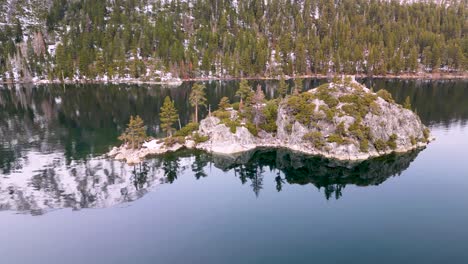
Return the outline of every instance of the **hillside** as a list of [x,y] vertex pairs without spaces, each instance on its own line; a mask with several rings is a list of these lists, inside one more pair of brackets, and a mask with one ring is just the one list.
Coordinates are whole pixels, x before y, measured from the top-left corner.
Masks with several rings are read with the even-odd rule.
[[122,80],[159,81],[178,79],[217,77],[266,77],[338,73],[370,75],[390,75],[413,74],[423,72],[466,72],[468,63],[467,9],[465,1],[396,1],[342,0],[338,1],[320,0],[261,0],[231,1],[225,0],[207,1],[109,0],[105,1],[77,0],[1,0],[0,10],[3,15],[0,19],[0,79],[4,81],[73,80]]

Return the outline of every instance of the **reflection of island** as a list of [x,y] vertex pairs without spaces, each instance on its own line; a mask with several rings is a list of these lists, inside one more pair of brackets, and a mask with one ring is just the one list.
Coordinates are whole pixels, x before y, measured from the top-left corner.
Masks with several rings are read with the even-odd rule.
[[294,153],[283,149],[273,150],[260,149],[237,156],[214,156],[205,152],[184,150],[155,157],[135,166],[130,166],[124,163],[103,158],[94,158],[82,161],[73,161],[68,164],[62,159],[63,153],[56,152],[47,154],[31,151],[18,162],[21,166],[13,169],[7,174],[0,176],[0,210],[8,210],[39,215],[55,209],[70,208],[74,210],[85,208],[105,208],[137,200],[142,197],[157,185],[163,183],[174,183],[182,172],[188,172],[197,179],[208,176],[209,169],[212,165],[226,172],[230,172],[240,179],[242,184],[249,183],[254,193],[258,196],[266,181],[275,181],[277,190],[281,191],[284,184],[312,184],[319,189],[323,188],[327,199],[333,196],[338,199],[346,185],[351,184],[362,186],[377,185],[394,175],[398,175],[408,167],[418,154],[418,150],[402,155],[393,155],[365,161],[359,164],[345,163]]
[[237,156],[214,156],[213,161],[215,166],[225,171],[234,169],[243,184],[250,180],[254,192],[257,196],[262,187],[264,170],[276,171],[277,175],[275,178],[277,191],[281,191],[283,184],[287,183],[292,184],[312,184],[320,189],[324,188],[325,195],[328,200],[333,195],[337,199],[342,196],[342,191],[346,185],[351,184],[363,186],[379,185],[392,176],[400,175],[402,171],[406,170],[421,150],[417,150],[404,154],[394,154],[357,163],[346,163],[327,159],[319,157],[313,157],[297,153],[282,149],[276,150],[259,150],[253,151]]

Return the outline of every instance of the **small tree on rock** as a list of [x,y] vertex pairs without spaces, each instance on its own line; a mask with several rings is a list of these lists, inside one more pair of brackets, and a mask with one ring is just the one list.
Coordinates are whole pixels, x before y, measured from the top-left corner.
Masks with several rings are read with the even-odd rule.
[[171,100],[169,96],[166,96],[164,100],[163,106],[160,109],[160,116],[161,126],[162,130],[166,132],[168,136],[172,136],[172,134],[175,129],[173,127],[174,123],[178,120],[179,115],[178,117],[177,109],[175,108],[174,101]]
[[257,85],[257,88],[255,93],[252,99],[252,101],[254,109],[254,122],[257,128],[259,124],[263,118],[262,110],[263,106],[263,104],[265,101],[265,95],[261,87],[261,85]]
[[205,90],[205,85],[197,83],[195,85],[194,83],[189,99],[190,103],[194,108],[195,106],[195,117],[194,119],[195,123],[198,123],[198,110],[199,106],[206,106],[206,100],[207,102]]
[[124,133],[123,133],[119,136],[119,140],[124,141],[124,143],[129,143],[132,149],[140,147],[140,146],[147,138],[146,129],[143,121],[138,115],[134,117],[132,115],[130,119],[130,120]]
[[[253,92],[251,88],[248,84],[247,79],[246,81],[245,79],[241,81],[239,85],[239,88],[236,92],[236,96],[240,97],[240,105],[244,105],[242,104],[248,105],[249,103],[250,102],[246,102],[250,100],[253,94]],[[246,101],[245,103],[243,102]]]
[[283,75],[282,77],[281,75],[280,81],[279,79],[278,89],[278,93],[280,98],[284,98],[285,97],[287,93],[287,89],[288,87],[286,82]]
[[225,110],[230,107],[231,107],[231,105],[228,97],[222,97],[220,101],[218,106],[220,110]]
[[302,92],[303,88],[303,79],[296,78],[295,80],[294,78],[294,94],[300,94],[298,93]]
[[411,101],[409,96],[408,96],[405,98],[404,105],[403,104],[404,108],[411,110],[412,106],[411,108]]

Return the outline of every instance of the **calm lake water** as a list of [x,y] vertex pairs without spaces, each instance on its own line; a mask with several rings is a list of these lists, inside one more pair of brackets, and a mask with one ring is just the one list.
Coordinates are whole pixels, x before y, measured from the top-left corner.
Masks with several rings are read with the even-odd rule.
[[[413,107],[438,139],[423,150],[366,161],[360,164],[342,164],[316,157],[308,157],[283,150],[262,149],[235,157],[219,157],[196,151],[183,151],[153,158],[133,167],[101,156],[118,143],[116,139],[131,115],[138,114],[143,118],[151,135],[160,135],[158,113],[164,97],[169,94],[176,102],[182,125],[192,118],[188,100],[191,84],[173,87],[126,85],[96,85],[0,86],[0,263],[321,263],[468,263],[468,81],[362,80],[366,85],[389,90],[399,103],[410,95]],[[221,97],[227,96],[233,101],[238,82],[207,82],[207,92],[210,105],[214,110]],[[273,81],[261,81],[267,96],[274,96],[277,83]],[[326,80],[306,80],[305,89],[316,87]]]

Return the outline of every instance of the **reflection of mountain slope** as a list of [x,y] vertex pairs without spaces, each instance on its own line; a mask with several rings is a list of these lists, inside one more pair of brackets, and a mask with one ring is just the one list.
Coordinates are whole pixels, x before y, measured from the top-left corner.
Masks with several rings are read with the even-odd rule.
[[324,188],[327,200],[333,193],[337,199],[341,196],[341,191],[346,185],[351,184],[362,186],[379,185],[392,176],[399,175],[408,168],[411,163],[417,156],[420,150],[413,151],[405,154],[394,154],[383,157],[368,160],[358,163],[346,163],[327,159],[319,157],[312,157],[302,154],[292,152],[288,150],[279,149],[277,150],[256,150],[235,156],[214,156],[213,161],[216,167],[220,168],[225,171],[234,169],[242,182],[251,178],[254,190],[258,194],[259,190],[255,190],[257,182],[261,184],[263,171],[267,168],[270,170],[277,170],[283,173],[283,178],[279,173],[276,179],[277,183],[277,189],[281,191],[281,185],[286,182],[290,184],[312,184],[318,188]]
[[62,158],[64,153],[42,154],[31,152],[22,160],[22,166],[19,172],[12,171],[9,175],[0,178],[0,210],[12,210],[20,212],[29,212],[33,214],[42,214],[52,209],[71,208],[77,210],[83,208],[104,208],[139,199],[144,195],[154,186],[160,183],[160,175],[163,175],[156,160],[135,166],[129,166],[123,163],[105,159],[96,159],[65,165]]

